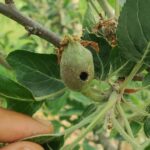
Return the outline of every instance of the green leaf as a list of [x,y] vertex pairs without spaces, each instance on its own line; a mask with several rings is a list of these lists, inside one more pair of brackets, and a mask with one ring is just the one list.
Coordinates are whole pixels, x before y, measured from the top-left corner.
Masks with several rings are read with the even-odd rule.
[[95,150],[95,148],[89,144],[89,143],[86,139],[83,143],[83,149],[86,150]]
[[115,1],[113,0],[108,0],[109,4],[114,8],[115,8],[116,2],[116,0]]
[[147,86],[150,85],[150,73],[148,73],[144,78],[143,83],[142,81],[143,86]]
[[111,68],[110,72],[110,76],[114,74],[115,72],[115,75],[118,74],[118,76],[123,77],[127,76],[131,71],[133,68],[135,64],[135,63],[132,62],[126,59],[122,56],[122,49],[118,48],[120,47],[116,47],[111,50],[110,59]]
[[88,5],[88,6],[84,16],[83,23],[83,27],[84,29],[88,29],[90,32],[94,26],[95,26],[97,22],[95,21],[97,20],[95,16],[93,8],[89,2]]
[[[83,17],[87,9],[87,0],[81,0],[83,1],[79,1],[78,8],[79,6],[79,11],[81,15],[81,17]],[[71,0],[69,0],[69,1],[70,1]]]
[[144,150],[150,150],[150,144],[147,146],[146,146]]
[[98,44],[99,48],[100,51],[97,54],[96,50],[90,47],[88,47],[91,51],[93,55],[94,61],[95,73],[96,77],[103,78],[103,79],[106,78],[110,68],[110,59],[109,61],[110,57],[111,49],[112,49],[108,42],[102,37],[93,33],[88,32],[86,31],[83,36],[82,39],[85,40],[96,42]]
[[25,114],[32,116],[42,105],[43,104],[43,100],[41,103],[41,101],[39,102],[35,101],[31,102],[25,102],[19,101],[8,99],[7,100],[7,108],[14,111]]
[[69,117],[73,115],[81,115],[82,114],[82,110],[81,109],[73,108],[74,109],[69,109],[65,111],[61,111],[60,117]]
[[53,150],[59,150],[60,148],[64,143],[64,135],[62,134],[42,134],[40,135],[34,136],[22,139],[21,141],[29,141],[34,142],[40,144],[44,147],[50,146]]
[[126,1],[127,0],[119,0],[120,5],[123,6]]
[[5,97],[3,98],[7,98],[23,101],[33,101],[34,99],[34,98],[31,92],[20,84],[4,76],[0,75],[0,96]]
[[5,76],[6,77],[11,78],[9,79],[15,80],[15,76],[11,69],[5,68],[4,66],[0,65],[0,74]]
[[63,108],[67,102],[68,94],[68,92],[65,93],[65,94],[58,98],[50,99],[49,101],[49,99],[45,101],[45,104],[46,106],[53,115],[55,115],[59,113],[62,107]]
[[91,114],[97,110],[97,106],[95,104],[91,104],[86,107],[85,108],[81,116],[81,119],[83,119],[87,117]]
[[70,100],[79,102],[80,103],[84,106],[87,106],[91,104],[91,100],[79,92],[77,92],[71,91],[69,96]]
[[58,133],[61,132],[61,129],[63,125],[62,125],[60,120],[51,120],[52,125],[53,123],[54,129],[54,133]]
[[138,136],[137,135],[142,127],[142,125],[140,123],[133,121],[130,123],[130,125],[134,136]]
[[[150,50],[148,47],[150,40],[150,20],[149,15],[150,1],[146,0],[127,0],[124,6],[119,19],[119,22],[117,30],[117,36],[118,42],[122,52],[123,56],[124,56],[132,61],[136,62],[141,59],[143,55],[147,54],[146,56],[147,58]],[[148,63],[149,65],[149,60]]]
[[9,55],[7,58],[7,60],[11,66],[12,66],[15,71],[17,75],[17,78],[19,81],[20,82],[31,90],[34,96],[37,100],[42,100],[50,97],[54,97],[59,94],[63,93],[65,89],[63,82],[60,79],[59,69],[59,65],[57,63],[57,59],[56,55],[52,54],[39,54],[21,50],[17,50],[9,54]]
[[144,122],[144,132],[147,137],[150,138],[150,118],[148,117]]
[[80,148],[79,144],[74,148],[72,149],[74,150],[80,150]]
[[150,113],[150,106],[149,101],[145,108],[145,111],[149,113]]

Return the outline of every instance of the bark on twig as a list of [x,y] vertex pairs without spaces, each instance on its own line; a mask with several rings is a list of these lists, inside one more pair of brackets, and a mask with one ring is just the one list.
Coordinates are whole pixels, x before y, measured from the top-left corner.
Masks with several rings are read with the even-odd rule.
[[54,46],[59,47],[60,47],[60,43],[61,41],[60,36],[59,38],[56,34],[42,26],[42,25],[28,17],[27,17],[17,10],[15,6],[13,4],[13,8],[11,3],[11,5],[7,5],[10,4],[10,2],[13,2],[12,0],[5,0],[5,1],[7,4],[0,3],[0,13],[9,18],[15,21],[21,25],[24,26],[27,31],[31,34],[33,34],[41,38],[46,40],[54,45]]

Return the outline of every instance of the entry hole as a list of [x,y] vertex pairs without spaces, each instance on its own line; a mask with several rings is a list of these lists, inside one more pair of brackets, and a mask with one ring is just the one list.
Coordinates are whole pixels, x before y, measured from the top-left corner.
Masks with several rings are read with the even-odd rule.
[[86,81],[88,78],[88,73],[86,72],[81,72],[80,77],[80,78],[82,81]]

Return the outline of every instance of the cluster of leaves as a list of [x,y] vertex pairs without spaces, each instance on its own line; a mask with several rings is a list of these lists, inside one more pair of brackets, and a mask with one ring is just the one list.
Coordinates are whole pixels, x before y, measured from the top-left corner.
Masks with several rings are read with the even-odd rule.
[[[149,136],[149,111],[143,111],[149,104],[149,95],[148,88],[150,83],[149,62],[149,56],[150,48],[149,44],[150,38],[150,28],[149,12],[150,2],[145,0],[127,0],[122,10],[118,23],[116,34],[117,41],[115,46],[111,44],[106,37],[103,28],[98,28],[95,33],[93,30],[99,22],[94,21],[99,17],[85,17],[88,16],[96,16],[96,12],[90,2],[87,9],[83,23],[84,32],[82,38],[82,39],[97,43],[99,48],[99,52],[97,52],[91,46],[87,47],[93,54],[95,69],[95,78],[103,82],[108,82],[114,87],[120,77],[126,79],[123,85],[128,81],[130,82],[125,87],[135,90],[142,90],[139,92],[133,94],[135,95],[124,94],[124,103],[129,107],[123,106],[129,118],[129,122],[133,133],[136,137],[145,120],[144,128],[146,135]],[[15,72],[0,69],[8,76],[0,74],[0,96],[4,98],[7,101],[3,105],[10,109],[27,114],[32,116],[38,109],[42,107],[45,115],[58,115],[60,118],[52,122],[59,128],[56,128],[56,133],[60,131],[60,127],[64,127],[66,130],[65,136],[70,135],[74,130],[86,125],[89,124],[99,108],[103,108],[105,104],[101,103],[101,107],[97,107],[97,103],[92,102],[89,98],[84,96],[80,93],[71,91],[66,87],[60,77],[59,68],[57,61],[57,57],[55,54],[41,54],[31,51],[27,51],[30,49],[36,49],[34,51],[39,52],[37,49],[46,49],[46,53],[49,48],[49,44],[47,44],[45,48],[42,41],[38,40],[35,42],[33,47],[29,47],[31,41],[33,42],[30,37],[29,42],[16,47],[27,50],[19,50],[11,52],[8,56],[7,61]],[[29,1],[24,1],[19,10],[25,11],[30,16],[38,18],[35,14],[41,10],[41,14],[50,13],[44,18],[39,17],[39,20],[43,22],[47,22],[46,26],[51,26],[54,30],[61,29],[60,34],[66,33],[66,28],[68,33],[73,33],[72,26],[67,27],[73,17],[79,14],[84,14],[81,10],[77,13],[70,13],[70,19],[65,17],[65,21],[60,14],[64,14],[69,11],[70,12],[75,7],[66,0],[58,6],[54,2],[50,1],[41,3],[35,2],[31,5],[28,5]],[[44,145],[45,149],[50,149],[57,150],[63,145],[64,137],[61,133],[47,136],[32,137],[27,140],[32,140]],[[93,131],[95,134],[102,133],[105,129],[103,122],[96,125]],[[83,143],[82,147],[87,150],[94,150],[94,148],[90,146],[86,139]],[[137,75],[141,75],[144,81],[130,81]],[[4,46],[9,42],[6,35],[1,45]],[[118,132],[114,131],[111,137],[119,139]],[[61,122],[64,120],[70,124],[71,128],[67,130],[68,127]],[[80,4],[82,9],[85,3],[81,2]],[[12,45],[7,49],[12,49],[15,47],[15,43],[13,47]],[[50,21],[56,15],[56,20]],[[116,115],[120,119],[122,114]],[[72,115],[76,115],[75,119],[72,119]],[[25,38],[24,34],[21,39]],[[115,3],[111,3],[113,7]],[[49,6],[53,8],[51,13],[51,9]],[[43,11],[40,7],[44,7]],[[41,43],[41,47],[37,46]],[[79,149],[78,145],[75,149]],[[117,110],[120,110],[119,105]],[[140,118],[136,119],[138,115]],[[59,145],[57,147],[53,145]]]
[[[93,41],[98,43],[100,49],[99,53],[96,52],[90,49],[93,53],[95,65],[95,71],[98,78],[105,80],[105,79],[114,80],[113,76],[117,77],[117,81],[120,77],[127,80],[124,81],[130,81],[127,85],[126,86],[130,88],[124,98],[125,102],[129,102],[136,105],[134,106],[137,107],[137,111],[144,111],[146,106],[146,108],[150,108],[149,107],[149,90],[144,90],[149,88],[149,51],[150,53],[149,45],[150,37],[149,39],[150,31],[149,24],[150,24],[148,12],[148,8],[150,3],[146,1],[134,0],[132,1],[127,1],[123,8],[119,19],[116,33],[117,43],[115,47],[110,47],[108,39],[103,36],[103,28],[101,27],[95,34],[89,24],[93,24],[93,20],[88,20],[88,25],[86,20],[86,26],[87,32],[84,34],[83,39]],[[131,128],[134,135],[138,133],[144,122],[144,131],[148,138],[149,136],[149,117],[145,117],[135,115],[135,117],[131,118],[130,123]],[[143,81],[131,81],[133,78],[137,75],[142,76]],[[134,89],[143,90],[136,93],[133,95],[129,95],[130,90]],[[131,110],[125,107],[127,113]],[[130,109],[134,112],[136,109]],[[149,114],[149,109],[147,109],[146,110]]]

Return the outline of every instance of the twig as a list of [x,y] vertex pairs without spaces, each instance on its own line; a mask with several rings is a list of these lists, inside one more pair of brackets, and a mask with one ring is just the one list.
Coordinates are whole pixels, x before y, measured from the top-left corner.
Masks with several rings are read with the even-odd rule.
[[117,150],[121,150],[122,142],[123,141],[118,141],[118,146]]
[[106,106],[102,109],[98,109],[98,113],[92,121],[91,119],[91,122],[87,127],[86,129],[82,131],[80,135],[76,138],[72,144],[62,147],[61,150],[70,150],[74,149],[74,147],[81,141],[79,140],[83,140],[81,139],[86,136],[86,134],[92,130],[97,124],[98,123],[99,123],[108,111],[109,110],[115,105],[116,101],[116,97],[118,96],[116,92],[112,92],[108,100],[108,102]]
[[129,135],[133,138],[134,138],[134,136],[131,128],[128,120],[123,109],[120,104],[120,102],[117,103],[117,108],[124,121],[125,125],[125,127]]
[[115,128],[120,134],[123,138],[131,144],[133,144],[131,145],[135,148],[133,149],[141,150],[141,146],[132,138],[127,134],[121,126],[117,119],[116,119],[114,115],[113,116],[113,125]]
[[121,93],[124,93],[124,91],[127,85],[134,77],[137,73],[144,63],[144,60],[148,53],[150,48],[150,43],[148,43],[148,44],[141,59],[140,59],[134,67],[129,75],[122,84],[120,88]]
[[[54,46],[59,47],[60,47],[60,43],[61,41],[60,37],[59,37],[54,33],[47,29],[37,22],[32,20],[31,18],[25,16],[17,10],[15,6],[12,7],[12,6],[6,4],[0,3],[0,13],[15,21],[25,27],[25,28],[29,33],[37,36],[41,38],[46,40],[54,45]],[[8,3],[9,2],[14,2],[10,0],[6,0],[4,1]]]

